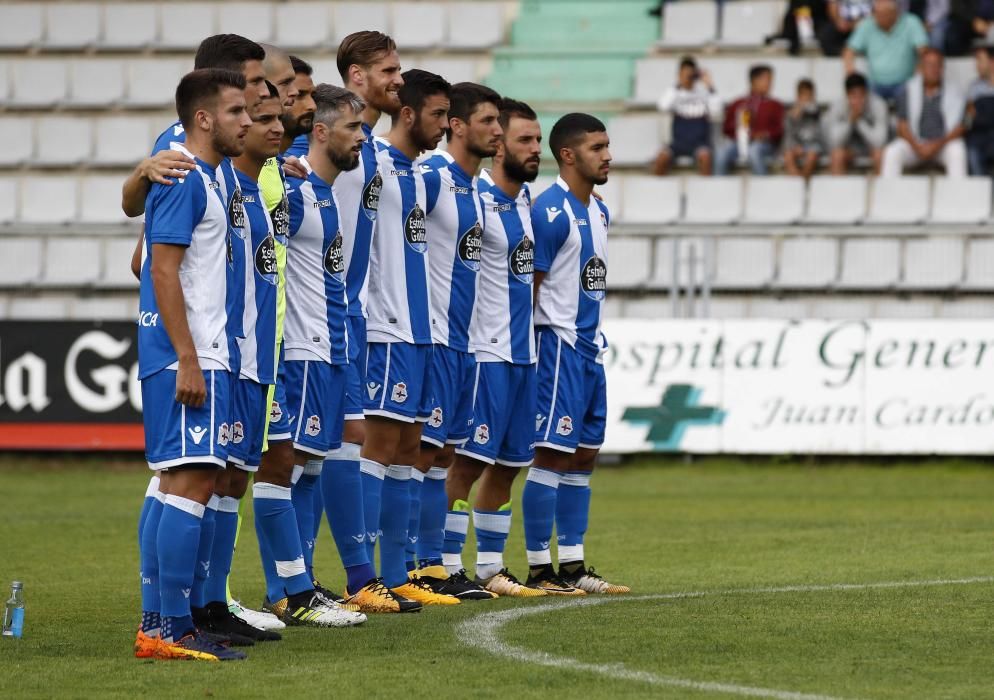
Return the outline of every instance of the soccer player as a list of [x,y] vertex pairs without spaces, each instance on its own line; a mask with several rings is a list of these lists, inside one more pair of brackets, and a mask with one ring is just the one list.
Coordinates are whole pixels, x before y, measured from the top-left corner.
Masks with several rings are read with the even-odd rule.
[[458,457],[449,472],[446,487],[450,511],[446,515],[443,561],[448,574],[466,578],[460,557],[469,525],[469,497],[472,484],[483,476],[473,512],[478,548],[476,583],[499,596],[536,597],[546,592],[525,587],[503,565],[503,553],[511,523],[510,490],[518,471],[532,463],[535,395],[535,346],[532,321],[532,293],[534,246],[530,215],[531,198],[526,182],[533,182],[538,173],[541,150],[541,131],[535,112],[526,104],[505,98],[500,105],[499,124],[504,132],[490,171],[484,171],[478,181],[484,228],[480,258],[479,286],[470,342],[477,358],[472,394],[471,438],[456,450]]
[[[177,111],[186,134],[185,145],[173,146],[195,161],[187,176],[167,185],[153,184],[146,203],[146,251],[141,271],[140,306],[138,337],[147,461],[152,469],[160,472],[160,491],[166,496],[147,514],[143,536],[143,620],[135,646],[136,655],[172,659],[233,660],[245,655],[212,642],[193,625],[190,602],[201,541],[201,522],[214,491],[218,468],[224,468],[231,439],[230,404],[231,356],[237,352],[228,317],[228,297],[240,297],[244,291],[231,266],[232,234],[225,200],[216,175],[223,160],[240,154],[251,122],[246,111],[244,76],[225,70],[196,70],[183,78],[176,90]],[[157,560],[156,572],[145,571],[145,558],[153,553]]]
[[315,85],[312,78],[313,68],[310,64],[294,55],[290,55],[289,59],[295,75],[293,85],[296,95],[292,108],[285,110],[281,119],[284,126],[284,133],[280,147],[280,155],[304,155],[306,151],[299,154],[292,154],[288,152],[294,142],[299,137],[303,137],[305,144],[313,126],[316,107],[313,97]]
[[483,158],[494,157],[503,132],[499,122],[499,95],[489,88],[472,83],[460,83],[451,87],[447,150],[423,161],[421,166],[427,194],[427,228],[434,349],[431,362],[430,381],[435,398],[423,432],[420,456],[410,482],[412,505],[407,550],[408,568],[416,571],[436,592],[450,594],[462,599],[489,599],[495,596],[472,581],[461,570],[449,575],[443,565],[442,554],[447,504],[445,485],[447,469],[452,464],[455,446],[463,444],[469,436],[477,364],[470,348],[470,324],[475,303],[483,237],[482,218],[475,180]]
[[432,344],[425,213],[426,203],[424,180],[415,161],[422,152],[436,148],[446,128],[450,86],[442,77],[419,69],[405,72],[399,93],[401,108],[392,118],[392,127],[376,157],[382,182],[376,232],[371,245],[366,310],[369,316],[364,414],[366,435],[361,454],[365,472],[385,473],[379,494],[374,491],[376,482],[364,496],[367,507],[380,494],[381,502],[371,507],[380,514],[380,549],[381,575],[386,586],[404,598],[425,604],[458,604],[457,597],[436,594],[419,577],[409,578],[404,559],[411,505],[409,480],[419,452],[422,423],[429,418],[431,407],[430,367]]
[[[606,293],[607,237],[610,215],[607,206],[592,194],[594,186],[607,183],[611,158],[605,124],[588,114],[572,113],[560,118],[550,133],[550,146],[561,173],[555,184],[534,201],[532,220],[536,241],[535,268],[535,320],[538,351],[538,403],[535,434],[536,454],[522,497],[527,554],[530,570],[527,584],[554,594],[627,593],[628,587],[611,584],[585,566],[583,543],[589,513],[591,472],[604,436],[606,416],[606,381],[601,357],[607,346],[600,330],[603,299]],[[558,537],[559,573],[553,568],[549,546],[554,521]]]

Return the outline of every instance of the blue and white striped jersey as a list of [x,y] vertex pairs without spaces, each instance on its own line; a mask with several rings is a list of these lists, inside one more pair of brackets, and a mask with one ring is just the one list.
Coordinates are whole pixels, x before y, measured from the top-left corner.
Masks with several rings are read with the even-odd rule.
[[432,334],[434,342],[462,352],[469,352],[469,331],[476,296],[483,232],[480,205],[477,195],[475,179],[460,168],[448,153],[440,152],[421,162],[422,173],[425,183],[427,206],[427,234],[430,250],[429,261],[432,316],[434,320]]
[[[234,290],[229,289],[232,246],[227,214],[215,175],[216,168],[197,158],[196,168],[171,185],[153,184],[146,199],[145,247],[140,276],[140,307],[138,322],[139,380],[166,368],[175,369],[178,364],[177,355],[161,319],[151,275],[152,245],[157,244],[182,245],[186,249],[179,271],[187,321],[202,369],[231,370],[231,339],[228,333],[228,318],[225,300]],[[181,145],[178,150],[190,155]]]
[[265,206],[258,183],[250,177],[236,170],[236,174],[242,194],[246,217],[244,252],[246,263],[244,273],[245,298],[242,322],[244,337],[238,340],[240,355],[240,376],[262,384],[276,384],[276,359],[275,354],[277,289],[278,275],[273,222]]
[[300,158],[307,155],[309,148],[309,143],[308,134],[301,134],[296,137],[289,148],[285,152],[281,154],[285,157],[295,157]]
[[548,326],[561,338],[585,357],[596,360],[603,350],[601,328],[602,304],[606,294],[608,210],[603,202],[591,196],[590,206],[581,203],[571,191],[561,177],[534,201],[532,220],[536,243],[535,270],[548,273],[539,289],[535,315],[535,326]]
[[432,344],[432,326],[429,296],[428,247],[426,229],[426,196],[424,182],[419,166],[383,139],[377,155],[379,174],[382,180],[376,229],[370,250],[368,292],[366,303],[368,342],[403,342],[415,344]]
[[532,320],[533,282],[535,247],[530,215],[531,200],[527,185],[523,186],[517,197],[511,198],[494,184],[488,171],[484,170],[477,181],[484,228],[481,253],[478,293],[471,333],[472,345],[479,361],[503,361],[527,366],[536,362],[535,340]]
[[339,365],[348,364],[347,304],[343,252],[343,238],[340,225],[338,205],[331,187],[309,168],[308,179],[287,178],[290,219],[288,255],[286,269],[286,287],[287,307],[284,334],[285,357],[289,360],[317,360]]

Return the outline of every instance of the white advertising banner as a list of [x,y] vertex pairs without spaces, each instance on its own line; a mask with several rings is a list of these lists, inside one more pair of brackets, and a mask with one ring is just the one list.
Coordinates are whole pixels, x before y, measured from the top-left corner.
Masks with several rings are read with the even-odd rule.
[[607,320],[603,327],[610,346],[605,358],[608,386],[608,420],[605,453],[664,452],[762,454],[994,454],[994,324],[982,321],[894,321],[640,320]]

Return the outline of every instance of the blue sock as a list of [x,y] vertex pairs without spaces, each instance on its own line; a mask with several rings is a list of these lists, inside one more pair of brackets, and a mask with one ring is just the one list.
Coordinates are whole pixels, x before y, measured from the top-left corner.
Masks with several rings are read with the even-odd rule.
[[560,480],[560,473],[540,467],[531,467],[522,494],[522,508],[527,555],[529,567],[538,567],[551,564],[550,542],[552,535],[556,509],[558,487]]
[[191,595],[194,582],[194,571],[198,564],[198,554],[201,538],[201,524],[206,507],[191,500],[174,495],[166,495],[157,534],[161,604],[160,612],[163,626],[162,638],[167,641],[183,635],[192,630],[191,605]]
[[360,462],[360,472],[363,501],[363,510],[366,533],[366,545],[369,562],[375,567],[375,549],[376,543],[381,533],[380,524],[381,507],[383,483],[386,467],[374,461],[363,458]]
[[461,558],[462,553],[467,537],[469,522],[469,505],[466,501],[458,500],[453,504],[453,510],[446,511],[445,520],[445,527],[442,558],[444,566],[449,574],[455,574],[464,569]]
[[421,488],[421,509],[420,530],[417,551],[418,565],[422,567],[441,565],[447,506],[447,499],[445,487],[446,469],[433,466],[427,473]]
[[407,529],[407,538],[405,546],[405,565],[408,571],[414,571],[417,567],[417,548],[420,532],[421,506],[421,493],[424,476],[418,469],[412,468],[409,482],[410,512]]
[[477,576],[482,579],[488,579],[504,568],[503,559],[503,553],[510,529],[511,523],[511,514],[510,503],[496,511],[482,511],[477,509],[473,509],[473,518],[478,547],[476,571]]
[[366,530],[363,509],[363,486],[360,475],[359,459],[360,445],[345,442],[341,447],[330,452],[324,464],[321,479],[321,487],[329,524],[347,576],[347,590],[353,593],[375,577],[375,570],[370,562],[366,544]]
[[219,602],[227,603],[227,582],[231,569],[238,524],[239,499],[231,497],[221,497],[215,517],[214,545],[211,554],[210,573],[206,583],[205,594],[206,603]]
[[160,596],[159,567],[157,543],[158,529],[162,514],[165,495],[159,492],[158,497],[153,497],[144,521],[144,525],[142,533],[140,554],[142,606],[143,614],[142,631],[155,633],[161,626],[159,619],[160,605]]
[[[315,462],[319,471],[322,460],[310,460],[292,487],[292,501],[298,525],[298,532],[302,547],[307,574],[313,582],[314,519],[313,493],[318,487],[320,471],[315,472]],[[295,474],[299,467],[295,466]]]
[[407,570],[405,564],[405,549],[407,542],[407,530],[410,514],[410,473],[413,467],[409,466],[389,466],[383,480],[380,527],[382,534],[380,545],[381,574],[387,587],[392,588],[406,584],[408,580]]
[[590,472],[568,472],[562,475],[558,493],[556,516],[556,526],[559,563],[583,562],[584,558],[583,544],[584,536],[588,526],[590,501],[591,501]]
[[212,495],[206,507],[201,520],[199,545],[197,553],[197,561],[193,588],[190,597],[190,605],[194,608],[203,608],[208,601],[206,595],[206,583],[210,574],[215,531],[216,527],[215,523],[217,508],[220,499],[216,495]]
[[321,528],[322,520],[324,516],[324,499],[319,480],[319,486],[314,489],[312,509],[313,508],[314,525],[313,540],[316,545]]
[[145,495],[139,519],[137,533],[138,537],[139,555],[141,551],[144,526],[150,508],[152,504],[156,499],[156,494],[159,493],[160,478],[156,475],[151,477]]
[[286,596],[304,592],[313,589],[312,581],[307,574],[297,522],[292,502],[291,488],[256,481],[253,486],[253,503],[266,575],[267,596],[272,603]]

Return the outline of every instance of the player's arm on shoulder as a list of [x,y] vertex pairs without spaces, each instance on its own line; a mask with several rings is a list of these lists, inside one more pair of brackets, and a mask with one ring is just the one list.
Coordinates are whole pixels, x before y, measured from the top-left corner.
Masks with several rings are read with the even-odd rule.
[[304,179],[308,176],[307,172],[300,160],[295,156],[288,156],[282,160],[281,164],[285,173],[289,177]]
[[142,160],[128,177],[122,188],[122,208],[125,214],[130,217],[140,216],[145,210],[145,201],[152,184],[171,185],[178,179],[183,177],[195,167],[195,162],[183,153],[170,149],[163,149]]

